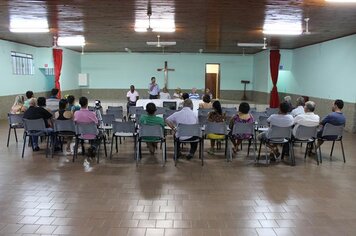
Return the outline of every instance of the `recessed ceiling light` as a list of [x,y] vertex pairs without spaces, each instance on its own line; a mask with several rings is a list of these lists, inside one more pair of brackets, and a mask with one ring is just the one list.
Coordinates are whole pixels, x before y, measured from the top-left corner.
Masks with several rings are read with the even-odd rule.
[[71,36],[67,37],[58,37],[57,44],[59,46],[84,46],[85,44],[85,40],[84,36]]
[[10,21],[10,26],[9,30],[12,32],[17,33],[44,33],[49,32],[48,24],[47,19],[28,19],[16,18],[12,18]]

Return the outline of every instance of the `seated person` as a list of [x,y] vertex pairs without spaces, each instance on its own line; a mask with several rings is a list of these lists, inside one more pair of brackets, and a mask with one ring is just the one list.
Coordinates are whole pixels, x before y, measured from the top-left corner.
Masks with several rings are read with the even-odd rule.
[[[42,107],[37,106],[37,100],[33,97],[29,102],[29,106],[30,106],[25,112],[23,118],[26,119],[32,120],[39,119],[43,119],[48,133],[53,133],[53,129],[49,127],[53,126],[50,122],[51,117],[52,119],[52,115],[49,111]],[[38,136],[32,136],[32,146],[34,151],[39,151],[40,149],[38,145]],[[40,97],[41,99],[45,101],[45,97]],[[54,150],[58,150],[57,148]]]
[[200,97],[198,93],[196,93],[197,89],[194,87],[193,86],[192,91],[189,95],[189,99],[194,100],[199,100],[200,98]]
[[24,105],[26,108],[27,110],[29,107],[29,103],[32,97],[33,99],[34,97],[34,93],[31,91],[27,91],[26,94],[26,100],[24,101]]
[[[325,118],[324,117],[320,123],[320,124],[322,127],[322,129],[318,132],[317,137],[320,138],[321,138],[323,130],[323,126],[325,126],[325,124],[329,123],[336,126],[344,126],[346,122],[346,119],[341,110],[343,109],[344,105],[344,104],[343,100],[339,99],[338,99],[336,100],[335,100],[332,106],[332,112],[328,114]],[[317,146],[317,148],[323,144],[323,141],[318,139]],[[333,136],[329,136],[331,137],[323,137],[327,139],[330,138],[331,140],[337,138]]]
[[[245,102],[241,102],[238,109],[238,113],[231,118],[229,125],[230,130],[231,130],[230,134],[232,133],[233,128],[236,123],[254,123],[254,117],[249,113],[250,109],[249,103]],[[230,138],[234,146],[233,148],[233,152],[237,154],[238,148],[238,147],[244,139],[248,139],[252,137],[251,136],[250,134],[240,134],[238,135],[230,136]]]
[[203,97],[203,102],[201,103],[199,103],[199,109],[209,109],[213,108],[211,101],[211,99],[209,95],[205,94]]
[[[55,114],[54,113],[55,119],[60,120],[69,120],[73,119],[73,115],[72,111],[68,111],[67,109],[68,101],[65,99],[61,99],[59,102],[59,109]],[[71,154],[70,144],[71,144],[72,137],[67,137],[66,140],[67,143],[66,148],[65,154]]]
[[80,110],[80,106],[76,105],[75,104],[75,97],[72,95],[68,95],[70,96],[67,96],[68,105],[66,109],[66,110],[71,111],[74,115],[74,112]]
[[[286,127],[290,127],[293,125],[294,121],[293,116],[292,116],[288,114],[289,106],[288,102],[283,101],[280,105],[278,114],[272,114],[267,120],[270,126]],[[272,150],[271,154],[272,158],[270,158],[271,162],[276,160],[275,158],[279,157],[280,153],[277,146],[273,144],[268,144],[267,146]],[[266,142],[269,130],[266,130],[268,131],[263,132],[256,137],[262,142]]]
[[295,135],[297,128],[301,125],[305,126],[310,127],[318,126],[320,121],[320,117],[318,115],[314,114],[315,108],[315,104],[313,101],[309,101],[305,103],[304,108],[304,113],[300,114],[295,117],[294,118],[294,122],[293,135]]
[[173,95],[173,99],[181,99],[182,97],[182,93],[180,88],[178,88],[180,87],[176,88],[174,94]]
[[53,112],[57,110],[58,110],[58,106],[59,100],[57,97],[57,95],[59,91],[57,88],[53,88],[51,91],[51,95],[50,96],[46,101],[46,105],[47,109],[48,109]]
[[[222,110],[221,105],[219,101],[214,101],[213,105],[212,103],[213,111],[209,112],[207,119],[210,122],[216,122],[218,123],[225,122],[226,117],[224,112],[223,114]],[[225,135],[223,134],[209,134],[208,133],[207,138],[210,139],[211,144],[211,148],[208,152],[208,153],[213,155],[215,150],[215,140],[220,140],[225,138]],[[204,96],[208,96],[209,98],[209,94]]]
[[[45,109],[49,112],[52,113],[52,110],[47,107],[46,102],[46,98],[42,97],[39,97],[37,100],[37,106],[40,107],[41,107]],[[57,108],[54,110],[58,110],[58,105],[57,103]]]
[[293,106],[291,101],[291,99],[292,101],[291,96],[285,96],[283,99],[283,101],[287,102],[289,106],[289,111],[287,112],[291,112],[293,110]]
[[13,114],[21,114],[25,112],[27,108],[24,105],[24,97],[21,95],[19,95],[15,97],[15,101],[12,107],[11,108],[10,113]]
[[296,101],[296,106],[297,104],[296,108],[293,109],[290,114],[294,117],[298,116],[296,115],[304,114],[304,98],[302,97],[298,97]]
[[[191,100],[189,99],[185,99],[183,103],[183,108],[179,111],[174,113],[168,117],[167,116],[166,122],[169,127],[171,127],[174,132],[176,131],[176,127],[180,124],[198,124],[198,119],[195,115],[193,111],[193,104]],[[186,158],[189,160],[193,157],[196,151],[198,146],[198,142],[193,142],[189,144],[191,145],[189,153]],[[179,138],[181,140],[192,141],[197,140],[198,137],[194,137],[194,136],[190,137],[180,136],[179,133],[175,133],[175,137]],[[178,143],[177,148],[178,154],[177,152],[178,157],[181,155],[180,150],[180,146]]]
[[[96,114],[88,109],[88,99],[85,97],[80,97],[79,99],[79,103],[81,107],[81,109],[80,110],[75,112],[74,115],[74,120],[76,123],[83,124],[89,124],[93,123],[97,125],[99,124]],[[96,155],[96,150],[99,143],[95,142],[94,144],[93,142],[90,148],[88,148],[87,156],[91,158],[95,157]],[[87,139],[96,138],[92,136],[94,135],[84,135],[84,138],[89,138]],[[87,159],[85,159],[84,164],[85,166],[89,165],[89,163]]]
[[160,93],[160,99],[171,99],[171,97],[167,88],[165,86],[162,91]]
[[[155,115],[156,110],[156,105],[153,103],[149,103],[146,105],[146,109],[147,115],[142,115],[141,114],[139,123],[141,124],[150,125],[161,125],[162,129],[164,129],[165,124],[163,118]],[[157,142],[147,142],[147,145],[149,149],[150,154],[154,155],[156,148],[157,150]],[[151,137],[148,137],[144,139],[148,141],[155,141],[156,139],[155,137],[149,138]]]

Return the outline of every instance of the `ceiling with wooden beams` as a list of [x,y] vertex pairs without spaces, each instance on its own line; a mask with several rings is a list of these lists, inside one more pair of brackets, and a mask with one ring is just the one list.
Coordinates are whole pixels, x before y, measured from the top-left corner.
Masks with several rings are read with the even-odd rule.
[[[268,48],[292,49],[325,41],[356,33],[356,3],[329,3],[322,0],[267,0],[263,1],[249,0],[145,0],[49,0],[45,1],[37,0],[1,0],[0,5],[0,39],[41,47],[53,47],[54,36],[65,36],[84,35],[86,40],[84,52],[151,52],[226,53],[249,54],[261,51],[261,47],[256,48],[238,47],[236,43],[262,43],[265,36]],[[17,18],[22,18],[29,21],[33,19],[44,19],[48,21],[50,31],[46,33],[13,33],[9,31],[10,21]],[[303,28],[303,34],[296,36],[281,36],[263,35],[264,24],[269,23],[296,22]],[[160,47],[148,46],[146,41],[156,41],[159,34],[161,41],[177,42],[175,46]],[[168,25],[175,27],[175,32],[155,32],[156,27]],[[135,27],[141,22],[142,29],[148,28],[148,32],[136,32]],[[305,18],[309,18],[309,32],[306,32]],[[81,51],[81,47],[72,47],[73,50]],[[150,25],[148,25],[148,12],[150,12]]]

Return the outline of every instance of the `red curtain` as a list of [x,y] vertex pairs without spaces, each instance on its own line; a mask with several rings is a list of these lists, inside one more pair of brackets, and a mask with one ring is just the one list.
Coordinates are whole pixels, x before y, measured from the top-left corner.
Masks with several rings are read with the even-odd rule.
[[273,86],[272,90],[270,94],[270,107],[273,108],[278,108],[279,106],[279,97],[277,87],[278,76],[280,59],[280,55],[279,50],[271,50],[270,53],[270,70]]
[[57,98],[61,98],[60,82],[60,78],[62,65],[62,57],[63,53],[62,49],[53,49],[54,68],[55,78],[55,89],[56,87],[59,91],[57,97]]

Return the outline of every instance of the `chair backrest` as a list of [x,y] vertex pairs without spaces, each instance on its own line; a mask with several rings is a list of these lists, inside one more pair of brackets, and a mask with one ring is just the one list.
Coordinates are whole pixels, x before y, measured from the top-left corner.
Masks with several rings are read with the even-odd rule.
[[123,122],[115,121],[111,124],[113,124],[113,133],[119,132],[122,133],[132,133],[132,134],[136,133],[136,127],[134,122],[129,121],[127,122]]
[[202,115],[197,117],[199,118],[198,119],[199,123],[201,126],[206,124],[208,121],[207,120],[207,116]]
[[224,122],[207,122],[205,128],[204,133],[207,134],[227,134],[227,130],[226,123]]
[[177,127],[177,133],[179,133],[179,137],[186,136],[193,136],[202,137],[202,133],[201,126],[200,124],[179,124]]
[[139,136],[140,138],[145,137],[149,137],[164,138],[164,133],[163,128],[159,125],[149,125],[141,124],[139,127]]
[[106,114],[113,115],[114,115],[114,119],[123,119],[123,110],[117,110],[107,109],[106,112]]
[[198,116],[208,116],[209,112],[213,111],[213,109],[198,109]]
[[166,113],[167,109],[166,107],[156,107],[156,112],[155,113],[156,115],[163,114],[164,115]]
[[226,117],[233,117],[237,112],[236,108],[235,107],[229,108],[227,108],[223,107],[222,110],[223,113],[225,113]]
[[163,115],[164,119],[165,119],[171,115],[178,111],[179,110],[171,110],[169,109],[165,111],[167,112]]
[[111,110],[119,110],[123,111],[123,107],[121,106],[108,106],[108,109]]
[[71,120],[54,120],[54,131],[57,132],[63,132],[63,131],[67,132],[71,132],[75,133],[76,132],[75,125],[74,121],[70,119]]
[[342,137],[344,128],[344,125],[338,125],[340,126],[333,125],[329,123],[326,123],[323,128],[322,137],[329,136],[334,136],[338,137],[335,139],[338,139]]
[[129,109],[129,113],[132,114],[137,114],[138,111],[140,111],[144,110],[142,106],[130,106]]
[[46,129],[45,123],[43,119],[41,118],[39,119],[32,119],[34,120],[27,119],[23,119],[24,127],[26,131],[41,131]]
[[301,125],[298,125],[297,129],[296,127],[295,136],[293,136],[297,139],[302,139],[300,140],[307,139],[316,138],[317,134],[317,130],[318,126],[309,127]]
[[23,125],[23,114],[14,114],[8,113],[8,121],[10,126],[13,126],[11,125],[16,124],[18,126]]
[[256,124],[260,127],[266,127],[268,126],[268,122],[267,121],[268,117],[266,116],[259,116],[258,123]]
[[95,111],[95,107],[93,106],[88,106],[88,110],[91,111]]
[[252,123],[248,123],[236,122],[233,127],[232,134],[233,135],[240,135],[244,134],[249,135],[253,135],[254,133],[254,124]]
[[291,126],[289,127],[281,127],[272,125],[269,129],[267,134],[267,138],[272,140],[275,139],[290,139],[292,131]]
[[277,114],[279,112],[279,108],[271,108],[267,107],[266,110],[266,115],[269,116],[273,114]]
[[266,116],[266,113],[264,112],[259,112],[252,110],[251,109],[250,113],[254,118],[254,119],[257,123],[259,121],[259,117],[262,116]]
[[96,137],[99,133],[97,126],[95,123],[75,123],[76,130],[76,134],[81,136],[83,137],[87,137],[91,138],[95,136]]
[[116,118],[114,114],[106,113],[108,114],[103,114],[102,117],[102,123],[105,125],[112,125],[113,123],[114,120],[115,122],[115,118]]

